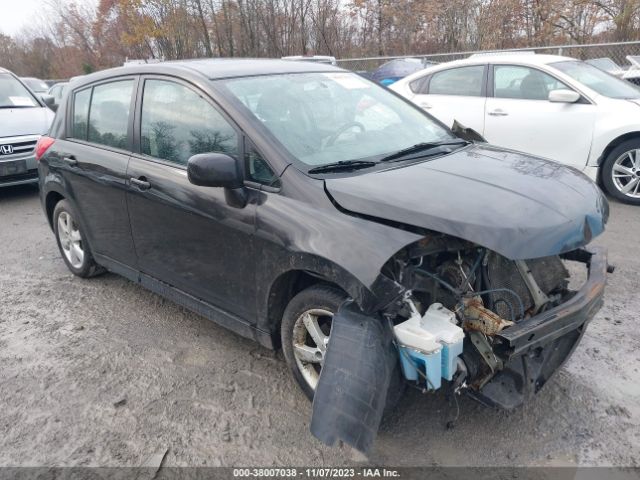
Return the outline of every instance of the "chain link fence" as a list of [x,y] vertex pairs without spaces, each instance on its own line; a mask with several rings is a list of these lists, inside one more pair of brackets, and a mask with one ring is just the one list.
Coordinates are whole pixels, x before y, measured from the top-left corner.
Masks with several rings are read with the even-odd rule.
[[536,47],[500,50],[471,51],[417,55],[375,57],[344,59],[336,60],[339,67],[354,71],[371,71],[383,64],[394,59],[410,58],[421,59],[426,67],[431,63],[443,63],[466,58],[473,54],[528,52],[534,52],[542,54],[550,54],[567,56],[583,60],[588,60],[600,58],[609,58],[625,69],[629,64],[627,56],[640,55],[640,41],[632,42],[606,43],[595,44],[569,45],[542,47]]

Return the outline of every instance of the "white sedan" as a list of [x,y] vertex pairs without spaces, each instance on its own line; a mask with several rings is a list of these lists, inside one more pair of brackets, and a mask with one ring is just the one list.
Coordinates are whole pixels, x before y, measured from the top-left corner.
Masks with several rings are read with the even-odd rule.
[[451,127],[454,120],[477,131],[491,144],[525,152],[573,166],[601,183],[610,195],[624,202],[640,205],[640,89],[589,64],[567,57],[531,54],[479,55],[425,69],[400,80],[390,87]]

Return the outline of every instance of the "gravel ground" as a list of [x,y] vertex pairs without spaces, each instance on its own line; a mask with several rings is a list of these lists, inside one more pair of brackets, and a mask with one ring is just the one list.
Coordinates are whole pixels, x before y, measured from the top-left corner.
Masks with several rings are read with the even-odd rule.
[[617,272],[610,276],[605,305],[590,326],[575,354],[533,401],[514,412],[493,411],[461,397],[460,417],[454,429],[447,430],[444,423],[456,413],[441,394],[424,395],[411,390],[382,427],[374,450],[368,460],[348,448],[325,448],[309,434],[310,405],[288,374],[282,355],[265,349],[111,273],[87,281],[72,276],[62,262],[33,187],[0,189],[0,240],[5,254],[0,269],[0,466],[138,466],[166,451],[165,466],[332,465],[373,463],[400,466],[437,465],[593,465],[640,466],[640,337],[637,318],[640,307],[640,256],[637,249],[640,236],[640,209],[614,203],[608,231],[595,242],[607,246]]

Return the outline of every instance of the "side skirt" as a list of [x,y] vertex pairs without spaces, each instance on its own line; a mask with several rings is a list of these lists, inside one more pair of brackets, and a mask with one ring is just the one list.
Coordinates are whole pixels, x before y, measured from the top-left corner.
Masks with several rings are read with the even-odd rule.
[[244,337],[254,340],[265,347],[271,349],[275,348],[271,333],[260,330],[238,317],[155,278],[134,269],[103,255],[94,254],[95,261],[108,270],[142,286],[147,289],[208,319]]

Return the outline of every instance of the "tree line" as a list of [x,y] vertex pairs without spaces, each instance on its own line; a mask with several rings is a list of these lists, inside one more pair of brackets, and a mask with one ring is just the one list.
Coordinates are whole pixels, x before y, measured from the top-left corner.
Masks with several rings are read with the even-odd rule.
[[96,4],[88,4],[79,0],[44,0],[40,20],[13,37],[0,34],[0,65],[22,75],[31,75],[43,78],[64,78],[122,64],[127,59],[177,59],[203,57],[279,57],[287,55],[331,55],[339,57],[422,54],[482,49],[495,49],[609,41],[626,41],[640,39],[640,0],[101,0]]

